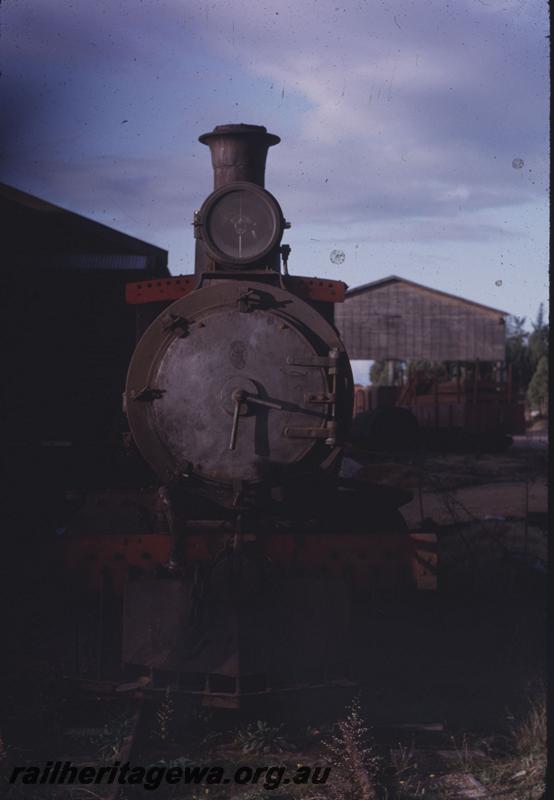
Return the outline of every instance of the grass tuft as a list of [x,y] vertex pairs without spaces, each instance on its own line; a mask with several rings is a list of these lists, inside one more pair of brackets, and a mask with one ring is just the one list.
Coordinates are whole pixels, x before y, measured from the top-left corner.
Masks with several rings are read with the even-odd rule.
[[171,739],[172,729],[174,718],[175,710],[173,701],[171,697],[170,688],[168,687],[165,692],[156,713],[156,718],[155,735],[162,743],[166,743]]
[[494,743],[484,739],[475,741],[470,748],[468,737],[464,735],[460,745],[456,747],[460,770],[472,774],[493,792],[524,800],[537,800],[542,797],[545,790],[545,779],[547,754],[546,743],[547,717],[545,692],[543,687],[529,697],[526,711],[519,719],[513,717],[508,735],[499,739]]
[[283,725],[273,726],[267,722],[259,719],[257,722],[247,725],[245,729],[238,731],[235,739],[236,743],[244,754],[282,753],[296,749],[291,743],[287,741],[282,731]]

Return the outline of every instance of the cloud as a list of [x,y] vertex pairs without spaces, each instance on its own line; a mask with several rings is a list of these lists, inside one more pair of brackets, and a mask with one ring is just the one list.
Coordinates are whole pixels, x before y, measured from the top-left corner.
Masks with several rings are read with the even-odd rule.
[[[451,6],[438,0],[385,2],[312,0],[302,2],[237,0],[141,2],[130,0],[73,3],[20,2],[3,8],[5,73],[0,89],[15,97],[14,85],[28,100],[12,106],[7,176],[20,185],[23,175],[28,188],[92,214],[100,207],[161,231],[175,227],[203,198],[211,186],[208,153],[196,141],[198,134],[221,121],[262,122],[285,139],[269,153],[268,187],[278,196],[288,217],[305,225],[377,224],[387,233],[401,222],[407,238],[472,238],[479,242],[506,235],[478,215],[499,206],[512,208],[545,198],[547,136],[546,9],[526,0],[461,0]],[[525,160],[522,171],[512,168],[513,158]]]
[[[275,157],[278,162],[277,186],[289,185],[297,175],[296,204],[315,221],[334,210],[336,222],[369,214],[401,218],[431,214],[442,216],[461,204],[465,211],[526,203],[544,195],[544,182],[515,176],[511,165],[516,153],[520,153],[536,177],[546,173],[547,111],[546,42],[539,39],[541,11],[525,3],[483,4],[477,0],[449,6],[442,3],[353,3],[343,7],[333,2],[284,3],[247,3],[239,25],[249,45],[244,56],[229,42],[228,29],[234,14],[233,3],[212,3],[219,24],[203,31],[213,48],[282,86],[284,91],[304,96],[310,106],[299,121],[297,133]],[[331,185],[321,186],[321,175],[325,174]]]
[[205,166],[186,156],[177,161],[173,158],[106,158],[96,157],[77,162],[54,160],[43,160],[33,173],[29,163],[29,173],[33,175],[32,184],[18,181],[17,188],[31,192],[59,206],[83,213],[83,208],[91,216],[131,234],[135,231],[149,231],[150,239],[157,230],[159,243],[163,247],[163,231],[177,227],[185,229],[193,223],[189,210],[198,200],[197,187]]
[[514,230],[502,225],[484,222],[480,219],[464,218],[444,215],[440,220],[433,217],[399,223],[389,221],[383,222],[365,222],[350,224],[340,233],[328,234],[325,226],[314,226],[310,228],[314,241],[336,244],[387,243],[436,242],[489,242],[501,240],[516,240],[528,238],[526,233],[518,229]]

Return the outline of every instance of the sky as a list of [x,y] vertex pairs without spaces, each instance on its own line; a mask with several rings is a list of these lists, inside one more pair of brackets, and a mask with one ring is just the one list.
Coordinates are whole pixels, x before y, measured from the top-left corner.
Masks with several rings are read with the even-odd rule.
[[[172,274],[193,272],[192,214],[213,188],[209,150],[196,140],[215,125],[236,122],[264,125],[283,140],[268,155],[266,186],[276,197],[292,227],[283,240],[291,245],[290,273],[341,279],[352,287],[394,274],[533,320],[548,295],[549,47],[547,3],[536,0],[272,0],[94,0],[4,0],[0,5],[0,115],[0,181],[167,249]],[[345,255],[338,264],[333,251]]]

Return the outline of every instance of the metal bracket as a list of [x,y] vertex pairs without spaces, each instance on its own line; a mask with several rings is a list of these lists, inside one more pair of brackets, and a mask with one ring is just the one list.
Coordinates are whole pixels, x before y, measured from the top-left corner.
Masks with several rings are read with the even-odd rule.
[[337,398],[337,378],[339,370],[339,358],[340,354],[338,348],[332,348],[327,356],[287,356],[287,364],[293,366],[316,367],[324,368],[329,376],[331,392],[306,393],[304,397],[306,403],[329,405],[328,412],[330,417],[324,428],[299,428],[289,427],[285,428],[284,435],[293,438],[325,439],[325,444],[334,447],[337,443],[337,410],[336,406]]
[[266,293],[262,293],[256,290],[250,289],[240,295],[237,299],[238,306],[241,313],[247,313],[257,309],[268,309],[275,305],[274,297]]
[[173,314],[169,314],[164,317],[163,322],[165,323],[164,327],[164,331],[173,331],[180,330],[180,338],[186,337],[190,331],[190,325],[188,320],[182,316]]
[[330,350],[330,351],[328,356],[311,356],[307,355],[289,356],[287,358],[287,364],[293,366],[321,367],[330,369],[336,369],[338,361],[338,350],[334,348]]
[[287,438],[296,438],[315,439],[326,438],[328,435],[327,428],[295,427],[288,426],[284,428],[284,436]]
[[336,403],[336,393],[324,392],[320,393],[305,393],[304,398],[305,403],[320,404],[332,404]]
[[335,421],[328,421],[325,426],[316,428],[312,427],[298,427],[286,426],[283,432],[285,437],[289,438],[312,439],[325,439],[325,443],[333,447],[336,443],[336,432],[337,426]]
[[150,402],[154,400],[162,398],[166,391],[165,389],[154,388],[150,387],[146,387],[138,392],[131,391],[131,397],[133,401],[137,401]]
[[[280,248],[280,253],[282,258],[283,266],[283,270],[284,274],[288,276],[288,260],[291,251],[291,247],[287,244],[282,244]],[[291,224],[285,223],[285,228],[287,224],[289,228]]]
[[247,313],[251,311],[256,307],[260,305],[260,298],[258,293],[252,290],[250,290],[245,293],[239,296],[237,300],[238,307],[240,313]]
[[291,301],[287,300],[281,301],[277,301],[275,297],[270,293],[255,289],[247,289],[247,291],[240,295],[237,300],[240,312],[249,312],[255,310],[265,310],[285,308]]
[[193,229],[194,239],[198,239],[202,238],[201,232],[201,228],[202,224],[200,211],[195,209],[193,217]]
[[244,481],[239,479],[240,480],[233,480],[232,485],[233,497],[232,504],[234,508],[238,508],[243,498],[245,486]]

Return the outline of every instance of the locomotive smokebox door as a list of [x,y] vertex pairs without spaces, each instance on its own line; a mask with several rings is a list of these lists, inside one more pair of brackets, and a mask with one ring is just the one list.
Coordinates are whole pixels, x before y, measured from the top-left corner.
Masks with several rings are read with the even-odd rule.
[[311,478],[333,465],[340,451],[341,421],[349,416],[351,399],[351,372],[344,350],[335,330],[312,307],[280,288],[261,283],[225,281],[197,291],[177,301],[151,325],[138,344],[130,366],[126,389],[126,405],[130,426],[137,445],[163,482],[187,481],[189,485],[217,495],[217,501],[230,506],[233,501],[233,487],[239,483],[246,491],[261,486],[278,486],[307,473]]

